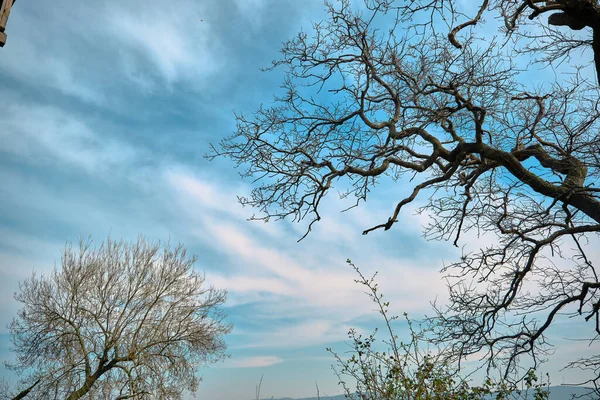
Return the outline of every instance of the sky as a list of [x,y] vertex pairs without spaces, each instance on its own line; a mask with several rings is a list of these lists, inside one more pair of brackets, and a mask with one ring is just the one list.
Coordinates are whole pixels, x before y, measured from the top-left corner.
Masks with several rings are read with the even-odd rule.
[[[140,233],[152,240],[180,242],[199,257],[195,268],[205,272],[208,283],[229,292],[226,307],[235,330],[226,338],[230,359],[200,369],[203,380],[195,397],[216,400],[246,400],[252,398],[261,376],[263,397],[315,397],[317,384],[322,396],[342,393],[330,365],[335,361],[325,350],[326,346],[343,354],[348,330],[352,327],[368,333],[379,321],[346,261],[350,257],[367,276],[378,270],[378,281],[394,313],[420,317],[431,311],[429,302],[447,295],[440,267],[459,258],[460,252],[449,243],[427,242],[420,235],[427,218],[408,208],[391,231],[360,235],[363,230],[386,220],[399,197],[409,188],[386,181],[375,189],[368,203],[342,214],[347,204],[332,195],[323,203],[322,220],[302,242],[298,242],[307,226],[284,221],[265,223],[247,220],[256,211],[239,206],[236,196],[249,195],[251,182],[242,180],[230,162],[220,159],[210,162],[203,157],[215,143],[235,130],[234,111],[249,114],[262,104],[268,105],[279,90],[284,71],[260,72],[277,58],[282,43],[324,16],[321,0],[287,1],[259,0],[93,1],[64,0],[56,2],[16,2],[9,18],[7,45],[0,50],[0,327],[0,359],[11,359],[7,325],[19,309],[12,295],[33,271],[48,272],[59,260],[64,243],[91,235],[98,245],[108,236],[134,241]],[[583,343],[564,342],[546,366],[557,385],[576,376],[560,368],[571,356],[588,351]],[[572,327],[564,324],[553,331],[558,344]],[[466,236],[467,245],[478,247],[485,243],[473,236]],[[12,375],[0,366],[0,375],[13,379]],[[399,324],[398,333],[406,333],[406,326]]]

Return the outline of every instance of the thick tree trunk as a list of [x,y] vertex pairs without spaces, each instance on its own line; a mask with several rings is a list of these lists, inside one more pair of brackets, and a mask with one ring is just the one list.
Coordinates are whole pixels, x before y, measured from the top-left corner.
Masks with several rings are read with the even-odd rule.
[[67,400],[76,400],[81,398],[86,394],[88,393],[97,379],[97,377],[91,376],[92,377],[88,377],[82,387],[77,390],[76,391],[71,393],[67,398]]
[[81,398],[90,391],[94,384],[104,373],[110,369],[105,367],[104,368],[101,364],[98,368],[95,373],[87,377],[82,387],[77,390],[69,395],[66,400],[76,400]]
[[595,67],[597,75],[597,83],[600,87],[600,27],[594,27],[593,30],[593,38],[592,47],[593,47]]
[[16,396],[11,399],[14,400],[18,400],[22,399],[28,395],[34,387],[38,385],[40,381],[41,380],[37,380],[35,383],[26,389],[17,394]]

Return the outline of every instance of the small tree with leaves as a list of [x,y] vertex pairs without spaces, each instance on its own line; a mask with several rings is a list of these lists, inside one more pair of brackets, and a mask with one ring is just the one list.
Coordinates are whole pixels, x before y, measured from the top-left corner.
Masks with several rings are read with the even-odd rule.
[[[353,400],[440,400],[529,399],[530,393],[537,400],[546,400],[548,396],[547,385],[538,382],[534,370],[528,371],[521,391],[516,386],[503,381],[494,381],[488,377],[481,385],[471,385],[459,376],[457,369],[449,363],[443,349],[438,348],[423,350],[422,346],[427,346],[427,330],[416,330],[406,313],[404,314],[409,330],[409,337],[407,342],[400,341],[393,327],[394,322],[398,317],[389,315],[388,310],[390,303],[383,301],[383,296],[374,280],[375,276],[367,279],[349,259],[348,263],[360,277],[355,281],[366,288],[366,293],[375,305],[385,324],[387,340],[382,341],[388,350],[379,350],[376,341],[378,329],[366,337],[351,329],[348,334],[351,341],[349,354],[339,355],[330,348],[326,349],[336,358],[336,363],[333,367],[347,398]],[[348,384],[348,378],[356,382],[356,386]]]
[[193,391],[198,387],[197,367],[224,358],[225,344],[222,337],[232,329],[224,320],[225,315],[221,307],[226,297],[225,291],[204,287],[204,277],[192,270],[196,258],[186,254],[186,249],[180,245],[174,248],[150,243],[141,237],[133,244],[109,239],[98,248],[91,248],[91,241],[81,241],[77,252],[68,244],[62,253],[61,267],[46,275],[33,275],[22,283],[15,297],[23,306],[9,327],[17,360],[7,365],[21,375],[21,386],[30,388],[26,398],[63,399],[95,398],[128,399],[180,399],[185,390]]

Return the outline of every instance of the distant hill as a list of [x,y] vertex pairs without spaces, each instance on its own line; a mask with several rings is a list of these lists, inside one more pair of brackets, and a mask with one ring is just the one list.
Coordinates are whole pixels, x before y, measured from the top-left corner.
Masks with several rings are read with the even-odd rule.
[[[586,400],[599,400],[597,396],[588,393],[591,391],[587,388],[574,386],[551,386],[549,389],[549,395],[548,400],[571,400],[573,395],[578,396],[577,399]],[[320,400],[346,400],[344,396],[345,395],[327,396],[322,395]],[[315,397],[298,399],[294,399],[289,397],[273,399],[272,400],[319,400],[319,398]],[[533,395],[530,394],[529,399],[533,400]],[[269,397],[262,400],[271,400]],[[494,399],[493,395],[490,400]]]

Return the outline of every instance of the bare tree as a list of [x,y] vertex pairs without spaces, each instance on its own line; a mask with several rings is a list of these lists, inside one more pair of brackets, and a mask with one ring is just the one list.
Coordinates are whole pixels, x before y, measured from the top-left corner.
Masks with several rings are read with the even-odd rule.
[[140,237],[136,243],[130,244],[109,239],[98,248],[91,248],[91,241],[81,241],[78,253],[67,244],[62,256],[62,267],[45,276],[34,275],[23,282],[14,298],[24,305],[9,327],[17,359],[9,366],[22,375],[24,385],[32,385],[27,398],[77,399],[81,398],[144,399],[179,399],[185,390],[195,391],[198,385],[197,366],[222,359],[226,348],[222,337],[232,329],[223,321],[225,314],[220,307],[227,297],[224,291],[204,287],[204,278],[192,269],[196,258],[188,256],[184,247],[180,245],[173,249],[159,244],[152,244]]
[[[408,197],[400,199],[388,220],[364,230],[364,234],[394,226],[403,207],[416,200],[432,221],[424,230],[429,239],[450,240],[458,247],[464,232],[492,235],[493,244],[466,255],[445,270],[452,278],[449,308],[440,310],[432,322],[438,327],[437,340],[453,343],[458,358],[484,352],[489,365],[506,365],[506,375],[512,374],[527,355],[535,366],[550,348],[546,334],[558,315],[570,315],[589,323],[591,343],[598,349],[597,339],[600,334],[600,284],[586,240],[597,239],[600,228],[600,188],[596,187],[600,172],[599,89],[595,80],[600,54],[600,7],[596,0],[483,0],[470,14],[455,2],[444,0],[366,0],[363,8],[345,0],[327,5],[328,17],[283,45],[282,56],[271,68],[285,67],[284,92],[271,107],[260,107],[252,117],[237,114],[237,131],[218,145],[208,157],[226,156],[243,168],[242,175],[256,179],[251,198],[241,198],[242,203],[256,207],[263,213],[254,219],[309,218],[308,231],[321,218],[318,205],[336,184],[349,189],[342,194],[356,196],[356,206],[383,179],[410,187]],[[556,69],[553,80],[532,82],[527,62],[543,62]],[[594,371],[596,386],[600,383],[600,352],[596,350],[585,360],[572,365]],[[489,29],[502,31],[501,39],[489,39]],[[583,56],[569,57],[579,50]]]

